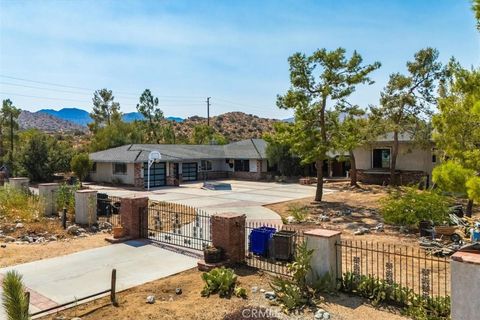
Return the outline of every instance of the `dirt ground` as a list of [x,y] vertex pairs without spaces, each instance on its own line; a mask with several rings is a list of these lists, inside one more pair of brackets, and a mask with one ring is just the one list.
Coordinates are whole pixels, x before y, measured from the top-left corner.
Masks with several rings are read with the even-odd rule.
[[[120,306],[115,307],[110,304],[108,296],[43,318],[52,320],[62,316],[66,319],[77,317],[84,319],[115,319],[119,320],[142,319],[196,319],[200,320],[221,319],[239,309],[249,306],[260,306],[268,309],[271,315],[281,319],[313,319],[313,311],[309,310],[297,315],[287,316],[281,312],[279,306],[272,306],[260,291],[260,289],[270,290],[269,283],[269,275],[254,272],[249,268],[236,269],[241,287],[247,288],[248,298],[244,299],[233,297],[229,299],[222,299],[215,295],[208,297],[201,297],[200,292],[203,287],[203,283],[200,272],[194,269],[163,279],[121,292],[116,296]],[[397,314],[374,308],[363,299],[339,295],[326,298],[319,306],[331,313],[333,319],[357,319],[361,320],[388,319],[405,319]],[[155,295],[155,304],[146,304],[146,297],[150,295]],[[182,295],[175,295],[175,288],[182,288]],[[259,290],[253,293],[251,288],[256,286]],[[251,317],[247,319],[255,319]]]
[[[362,227],[370,229],[375,228],[378,224],[383,223],[383,219],[378,211],[381,204],[381,200],[387,196],[389,188],[384,186],[360,184],[360,188],[350,188],[348,182],[332,182],[323,184],[325,188],[337,190],[336,192],[324,195],[322,203],[317,204],[313,203],[313,197],[269,205],[267,207],[280,214],[284,219],[291,215],[288,211],[290,206],[295,205],[308,207],[309,217],[306,222],[291,224],[291,225],[301,229],[323,228],[342,231],[342,238],[349,239],[367,241],[380,240],[386,244],[398,244],[416,247],[418,246],[418,235],[416,230],[401,230],[399,227],[384,225],[383,232],[372,231],[363,235],[354,235],[355,231]],[[323,222],[319,222],[320,215],[325,215],[329,217],[331,221]],[[480,206],[474,207],[474,215],[480,216]]]
[[71,238],[67,238],[55,241],[47,242],[39,244],[25,244],[5,243],[6,247],[4,248],[0,248],[0,268],[38,260],[45,259],[68,254],[80,251],[108,245],[109,243],[103,239],[108,235],[100,233],[88,237],[75,239]]

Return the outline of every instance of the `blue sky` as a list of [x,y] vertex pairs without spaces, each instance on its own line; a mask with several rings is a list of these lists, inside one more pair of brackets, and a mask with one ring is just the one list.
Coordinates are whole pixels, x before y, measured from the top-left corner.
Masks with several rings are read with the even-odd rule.
[[140,93],[147,87],[160,98],[160,104],[166,115],[182,116],[205,115],[205,97],[211,96],[211,114],[218,114],[230,111],[241,111],[267,117],[282,118],[291,116],[291,111],[279,110],[275,107],[276,95],[285,92],[289,86],[287,57],[298,50],[308,54],[319,48],[333,49],[342,46],[351,52],[355,49],[363,55],[365,62],[381,61],[383,67],[373,74],[375,85],[358,87],[350,101],[361,105],[376,104],[390,73],[405,71],[405,63],[419,49],[429,46],[439,49],[443,62],[454,56],[465,66],[478,66],[480,62],[480,41],[468,0],[386,0],[246,1],[24,1],[0,0],[0,99],[10,98],[20,108],[33,111],[43,108],[79,107],[86,110],[90,109],[93,90],[106,87],[112,89],[124,112],[134,111]]

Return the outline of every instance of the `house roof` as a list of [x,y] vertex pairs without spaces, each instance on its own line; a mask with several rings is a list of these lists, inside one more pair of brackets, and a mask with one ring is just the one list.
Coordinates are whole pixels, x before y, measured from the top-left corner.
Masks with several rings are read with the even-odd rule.
[[162,157],[162,160],[171,161],[196,160],[205,159],[266,159],[266,149],[267,143],[262,139],[248,139],[224,145],[197,145],[175,144],[134,144],[126,145],[101,151],[90,154],[90,159],[95,162],[123,162],[127,163],[138,162],[147,162],[149,153],[154,150],[159,151]]

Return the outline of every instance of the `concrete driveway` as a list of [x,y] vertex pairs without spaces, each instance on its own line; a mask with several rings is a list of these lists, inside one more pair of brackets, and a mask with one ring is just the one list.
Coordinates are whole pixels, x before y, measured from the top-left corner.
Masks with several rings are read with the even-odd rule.
[[[134,240],[123,243],[92,249],[54,258],[36,261],[11,267],[0,269],[0,280],[7,271],[15,270],[23,275],[24,282],[31,294],[30,312],[34,312],[75,300],[110,288],[111,272],[113,268],[117,269],[117,290],[122,290],[133,287],[187,270],[196,266],[199,258],[164,249],[145,241]],[[0,305],[0,307],[0,320],[7,319]]]
[[[221,180],[220,182],[231,184],[233,190],[206,190],[201,188],[203,184],[202,182],[184,184],[179,187],[164,187],[151,191],[134,191],[126,189],[105,186],[91,185],[89,187],[108,194],[116,196],[123,196],[135,194],[137,196],[147,196],[153,200],[164,201],[182,204],[202,209],[211,214],[222,212],[237,212],[246,214],[247,220],[256,221],[269,221],[277,223],[281,222],[280,216],[263,205],[293,200],[314,196],[315,192],[315,187],[296,184],[292,184],[230,180]],[[330,193],[332,190],[325,189],[323,193]]]

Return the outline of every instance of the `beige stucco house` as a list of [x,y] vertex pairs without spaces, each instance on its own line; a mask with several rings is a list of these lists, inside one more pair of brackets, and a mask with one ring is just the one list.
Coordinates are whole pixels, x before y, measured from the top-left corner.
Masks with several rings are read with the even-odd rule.
[[[433,147],[433,143],[430,147],[421,147],[413,143],[410,134],[399,134],[399,152],[397,157],[396,166],[398,177],[401,184],[417,183],[424,180],[427,185],[430,183],[433,168],[439,163]],[[393,142],[393,134],[389,133],[381,136],[374,143],[355,149],[354,152],[358,174],[358,180],[369,183],[385,184],[389,182],[390,176],[391,157]]]

